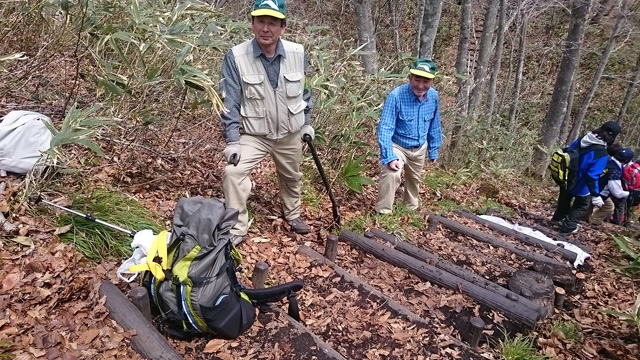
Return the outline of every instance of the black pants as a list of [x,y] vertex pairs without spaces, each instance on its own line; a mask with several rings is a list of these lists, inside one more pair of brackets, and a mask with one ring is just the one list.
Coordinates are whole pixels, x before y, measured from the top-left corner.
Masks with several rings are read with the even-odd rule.
[[565,232],[570,232],[576,229],[581,218],[587,213],[590,202],[590,196],[575,196],[561,188],[558,198],[556,210],[553,216],[552,220],[557,221],[562,221],[560,231]]

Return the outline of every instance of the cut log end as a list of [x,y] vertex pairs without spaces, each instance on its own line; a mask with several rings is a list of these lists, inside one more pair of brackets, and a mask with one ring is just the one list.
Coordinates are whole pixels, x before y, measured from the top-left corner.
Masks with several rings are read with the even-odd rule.
[[328,235],[326,240],[324,256],[329,260],[333,262],[335,262],[336,256],[337,256],[338,246],[338,240],[339,240],[338,236],[334,235]]
[[251,279],[254,289],[260,289],[265,288],[265,283],[267,276],[269,265],[265,262],[260,261],[255,265],[253,274]]
[[467,332],[468,331],[467,337],[468,341],[471,348],[477,348],[479,344],[483,331],[485,325],[484,321],[480,318],[476,317],[472,317],[469,321]]
[[533,270],[535,271],[551,277],[555,285],[561,287],[567,291],[573,291],[576,284],[576,277],[571,270],[563,267],[559,267],[544,263],[538,262],[533,264]]
[[582,292],[586,278],[585,274],[581,273],[578,273],[574,276],[576,277],[576,281],[574,289],[574,292],[577,294]]
[[132,302],[137,309],[141,312],[145,319],[151,322],[152,318],[150,307],[149,296],[148,292],[146,288],[141,286],[139,286],[130,290],[130,295]]
[[521,269],[515,272],[509,281],[508,284],[509,289],[516,293],[521,295],[537,303],[546,309],[546,314],[541,314],[545,317],[551,316],[553,313],[555,287],[553,281],[549,276],[533,271]]
[[560,287],[556,287],[555,292],[555,298],[554,303],[555,307],[559,308],[563,308],[564,304],[566,293],[564,289]]

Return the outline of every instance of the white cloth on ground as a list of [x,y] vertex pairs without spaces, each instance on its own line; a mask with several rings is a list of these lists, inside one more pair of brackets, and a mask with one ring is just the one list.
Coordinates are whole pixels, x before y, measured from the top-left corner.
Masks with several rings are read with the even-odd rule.
[[51,124],[51,119],[44,115],[36,112],[26,111],[12,111],[3,117],[0,123],[0,170],[20,174],[25,174],[30,171],[41,157],[42,152],[49,149],[53,135],[46,125],[46,123]]
[[561,246],[566,249],[575,253],[576,253],[576,259],[573,264],[576,267],[583,265],[586,259],[590,258],[590,254],[573,244],[567,242],[554,240],[550,238],[541,232],[533,229],[516,224],[512,224],[501,218],[495,216],[481,215],[480,217],[484,219],[509,228],[552,244]]

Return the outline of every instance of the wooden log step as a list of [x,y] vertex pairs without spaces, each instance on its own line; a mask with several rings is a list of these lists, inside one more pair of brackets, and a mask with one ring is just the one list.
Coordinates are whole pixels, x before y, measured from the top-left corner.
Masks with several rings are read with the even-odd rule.
[[427,264],[399,251],[347,230],[343,230],[340,235],[340,239],[351,243],[358,248],[372,254],[378,258],[400,267],[406,268],[422,279],[453,290],[458,291],[469,296],[479,303],[504,314],[510,318],[519,321],[528,326],[534,327],[541,315],[539,312],[515,300],[509,299],[435,267]]
[[103,280],[100,285],[99,290],[99,295],[107,297],[105,305],[109,312],[109,316],[113,319],[126,331],[135,330],[136,334],[131,339],[131,345],[134,350],[143,357],[147,359],[162,360],[179,360],[184,358],[170,345],[165,337],[154,327],[152,323],[146,320],[144,316],[124,295],[114,284],[107,280]]
[[518,295],[512,291],[501,286],[472,272],[445,260],[436,255],[416,246],[401,240],[390,234],[384,232],[378,229],[371,229],[370,233],[377,237],[390,243],[398,250],[419,260],[424,261],[428,264],[437,268],[441,269],[472,283],[509,299],[518,301],[531,308],[541,314],[545,314],[545,309],[536,303]]
[[453,231],[470,237],[478,241],[491,244],[492,245],[506,249],[532,262],[539,262],[551,264],[556,266],[570,268],[567,264],[561,262],[553,258],[547,257],[538,253],[529,251],[528,249],[518,247],[506,241],[500,239],[494,236],[466,226],[456,221],[439,216],[431,213],[427,213],[430,217],[434,217],[440,224]]
[[536,238],[525,234],[518,231],[490,221],[465,211],[455,211],[456,214],[475,221],[503,234],[510,236],[517,240],[529,245],[535,246],[560,255],[573,263],[577,257],[576,253],[565,248]]

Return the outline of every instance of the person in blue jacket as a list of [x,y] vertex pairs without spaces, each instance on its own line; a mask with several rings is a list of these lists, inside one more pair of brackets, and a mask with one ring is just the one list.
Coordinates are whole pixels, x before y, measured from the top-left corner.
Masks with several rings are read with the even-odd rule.
[[579,230],[578,222],[586,215],[591,203],[595,207],[602,207],[604,203],[599,191],[598,179],[603,172],[608,160],[607,147],[613,144],[621,129],[619,124],[613,121],[607,121],[600,127],[588,133],[571,144],[569,148],[579,148],[580,153],[576,184],[572,189],[566,189],[560,188],[556,210],[552,218],[552,222],[560,222],[560,232],[567,234],[575,233]]

